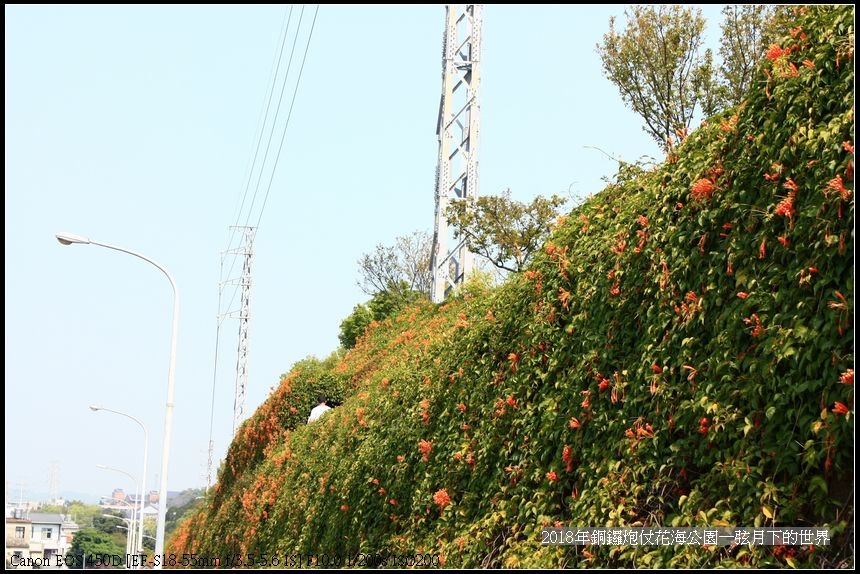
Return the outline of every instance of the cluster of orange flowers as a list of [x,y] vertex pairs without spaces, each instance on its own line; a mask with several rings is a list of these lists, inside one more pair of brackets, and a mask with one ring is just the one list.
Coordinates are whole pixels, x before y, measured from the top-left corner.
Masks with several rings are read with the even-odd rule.
[[449,503],[450,505],[451,498],[446,489],[440,489],[433,495],[433,499],[434,503],[438,505],[440,509],[444,509]]

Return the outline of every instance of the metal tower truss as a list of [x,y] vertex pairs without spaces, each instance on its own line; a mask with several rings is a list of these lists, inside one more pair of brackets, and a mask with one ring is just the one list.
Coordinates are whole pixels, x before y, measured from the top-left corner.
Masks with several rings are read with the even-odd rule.
[[239,285],[241,289],[241,300],[238,314],[239,324],[239,334],[234,406],[234,433],[243,421],[245,417],[244,413],[248,374],[248,337],[250,313],[251,273],[253,254],[253,243],[257,227],[240,226],[243,233],[243,243],[233,254],[243,256],[243,270]]
[[478,97],[480,80],[481,5],[446,5],[446,26],[443,45],[443,84],[437,126],[439,149],[436,177],[434,246],[432,259],[433,273],[432,300],[437,303],[443,301],[448,291],[456,285],[461,284],[473,268],[473,255],[469,252],[464,237],[455,238],[446,218],[446,210],[450,202],[478,197],[478,166],[477,155],[480,114]]

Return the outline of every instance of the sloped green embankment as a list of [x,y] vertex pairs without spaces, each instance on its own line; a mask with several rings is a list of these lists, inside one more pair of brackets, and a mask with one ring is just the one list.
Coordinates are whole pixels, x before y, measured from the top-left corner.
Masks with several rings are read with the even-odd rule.
[[[574,210],[557,228],[529,270],[495,289],[469,288],[441,308],[426,303],[371,328],[346,357],[298,364],[238,432],[205,507],[178,529],[168,551],[225,559],[229,556],[311,554],[345,555],[358,552],[438,553],[446,566],[685,566],[813,564],[833,566],[846,556],[853,511],[853,411],[853,6],[810,8],[779,47],[771,46],[760,80],[745,105],[701,126],[656,170],[623,169],[616,182]],[[720,526],[830,526],[837,545],[817,548],[541,547],[541,526]],[[303,424],[320,388],[344,402],[311,427]]]

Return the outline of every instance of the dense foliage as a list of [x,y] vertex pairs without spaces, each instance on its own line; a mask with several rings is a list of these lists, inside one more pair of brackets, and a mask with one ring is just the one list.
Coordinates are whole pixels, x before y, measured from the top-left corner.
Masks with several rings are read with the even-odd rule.
[[[176,529],[168,551],[209,557],[257,554],[387,552],[433,552],[448,566],[595,567],[833,566],[852,560],[853,486],[853,6],[807,8],[788,35],[773,45],[745,104],[705,123],[676,148],[671,160],[650,172],[629,166],[605,190],[574,210],[553,232],[529,268],[495,289],[472,284],[441,307],[420,301],[402,313],[371,325],[349,353],[323,361],[305,360],[284,376],[269,398],[240,428],[205,507]],[[541,546],[540,528],[548,526],[827,526],[834,542],[828,547]],[[303,424],[321,389],[343,403],[316,423]]]

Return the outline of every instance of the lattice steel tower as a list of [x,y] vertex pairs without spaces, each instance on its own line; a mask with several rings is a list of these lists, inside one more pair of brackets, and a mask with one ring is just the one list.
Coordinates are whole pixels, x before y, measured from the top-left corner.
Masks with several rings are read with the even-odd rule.
[[477,156],[480,115],[478,98],[480,79],[481,5],[446,5],[446,24],[443,45],[442,93],[437,124],[437,135],[439,146],[435,196],[435,225],[432,263],[433,271],[432,299],[435,303],[443,301],[448,290],[463,281],[473,268],[473,256],[468,250],[464,237],[455,239],[445,214],[449,202],[478,197],[478,165]]
[[234,407],[234,432],[244,420],[245,401],[248,375],[248,331],[250,315],[251,267],[253,256],[253,242],[256,231],[256,227],[240,227],[244,234],[244,241],[237,254],[244,256],[243,270],[240,282],[241,290],[241,300],[239,314],[239,335],[237,365]]

